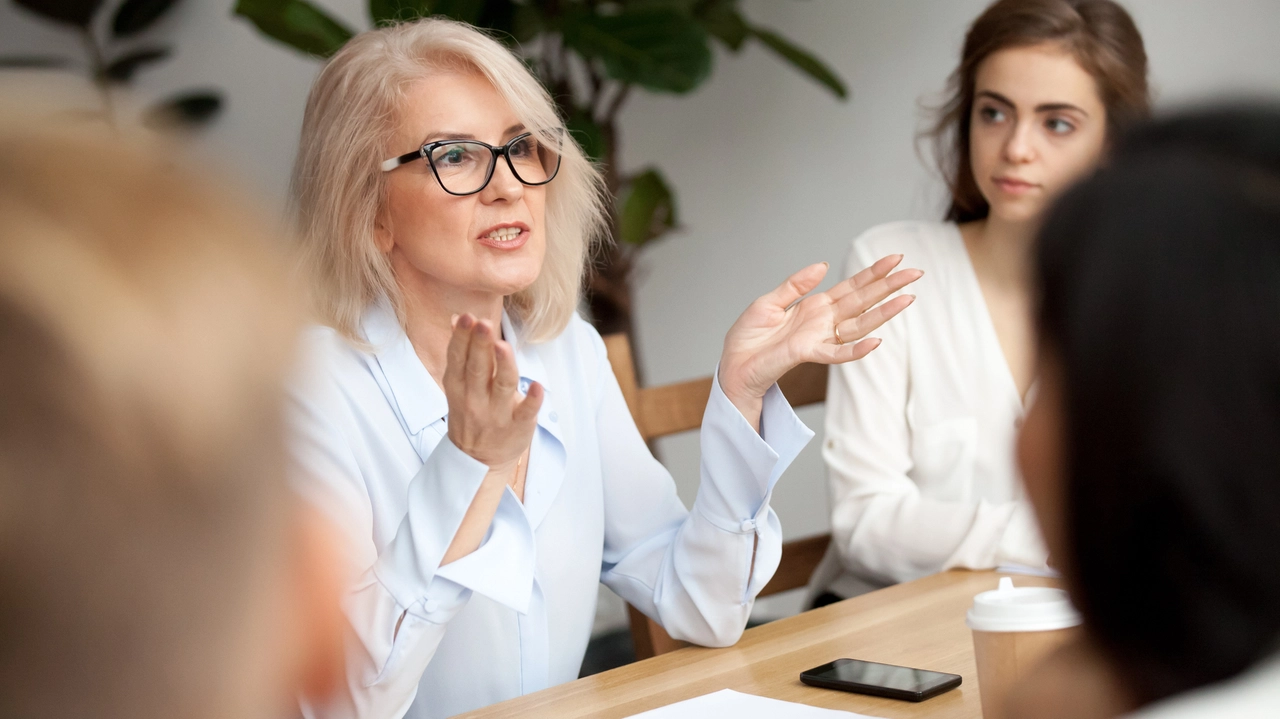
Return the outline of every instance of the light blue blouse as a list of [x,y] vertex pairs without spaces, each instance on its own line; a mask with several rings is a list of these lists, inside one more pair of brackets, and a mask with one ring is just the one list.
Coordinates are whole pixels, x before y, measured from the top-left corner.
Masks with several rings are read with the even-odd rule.
[[591,631],[599,582],[663,625],[672,636],[706,646],[730,646],[743,630],[755,597],[775,572],[780,556],[782,531],[768,500],[779,476],[811,437],[775,385],[765,396],[759,435],[725,397],[716,380],[702,424],[701,482],[692,512],[682,506],[669,473],[651,456],[631,417],[596,331],[577,316],[554,341],[523,344],[507,316],[503,318],[503,337],[512,338],[523,389],[536,380],[547,390],[531,448],[523,504],[508,488],[481,548],[443,567],[439,564],[488,468],[453,446],[447,435],[447,403],[388,306],[377,303],[365,315],[362,330],[371,350],[357,348],[328,328],[313,328],[304,342],[308,371],[293,393],[293,423],[298,490],[332,514],[344,528],[356,576],[343,604],[351,625],[345,690],[326,706],[303,706],[307,717],[430,718],[448,716],[576,679]]

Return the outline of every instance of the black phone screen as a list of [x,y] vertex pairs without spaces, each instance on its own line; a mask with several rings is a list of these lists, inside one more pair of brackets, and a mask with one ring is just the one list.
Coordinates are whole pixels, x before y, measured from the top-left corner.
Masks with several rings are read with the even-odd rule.
[[886,690],[885,694],[900,694],[926,697],[946,688],[950,688],[959,684],[960,677],[956,675],[886,664],[849,659],[838,659],[827,664],[804,672],[802,680],[808,679],[818,683],[842,684],[849,690],[881,689]]

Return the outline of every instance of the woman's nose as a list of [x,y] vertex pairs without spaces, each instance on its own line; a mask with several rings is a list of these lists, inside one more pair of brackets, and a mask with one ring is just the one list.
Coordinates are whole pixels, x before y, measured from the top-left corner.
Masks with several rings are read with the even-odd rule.
[[515,200],[520,198],[523,193],[524,185],[514,174],[504,158],[498,158],[492,178],[482,193],[482,199],[487,202],[491,202],[499,200]]
[[1031,161],[1035,156],[1035,151],[1032,133],[1033,128],[1031,123],[1018,123],[1013,129],[1006,141],[1004,149],[1007,160],[1012,163],[1021,164]]

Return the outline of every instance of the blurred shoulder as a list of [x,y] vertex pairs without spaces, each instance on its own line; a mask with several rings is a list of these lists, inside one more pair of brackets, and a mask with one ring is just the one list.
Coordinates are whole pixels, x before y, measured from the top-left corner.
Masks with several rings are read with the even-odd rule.
[[899,221],[876,226],[866,231],[853,240],[846,264],[846,275],[850,275],[887,255],[904,254],[904,266],[920,268],[928,272],[950,261],[958,247],[964,247],[955,223],[920,221]]
[[294,398],[329,403],[335,402],[341,396],[378,387],[377,383],[370,370],[369,366],[372,355],[366,350],[359,347],[333,328],[321,325],[315,325],[304,328],[299,339],[298,368],[295,380],[291,387]]

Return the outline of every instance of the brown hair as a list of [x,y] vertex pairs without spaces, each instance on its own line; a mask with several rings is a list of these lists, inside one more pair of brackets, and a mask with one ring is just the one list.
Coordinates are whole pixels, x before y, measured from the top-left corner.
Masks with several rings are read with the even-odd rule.
[[951,201],[945,220],[962,223],[987,217],[989,207],[973,177],[970,153],[970,127],[977,69],[986,58],[1001,50],[1050,42],[1060,43],[1094,79],[1108,116],[1108,137],[1114,137],[1117,130],[1149,115],[1150,101],[1147,79],[1147,58],[1141,36],[1128,12],[1113,0],[996,0],[973,22],[966,36],[960,63],[948,81],[948,99],[937,111],[937,119],[925,135],[933,140],[940,170],[950,189]]
[[273,581],[285,556],[289,497],[285,479],[283,381],[293,362],[294,337],[304,315],[264,221],[191,174],[174,169],[176,150],[122,142],[120,137],[88,127],[55,128],[0,121],[0,704],[9,716],[185,717],[254,715],[268,688],[262,685],[280,629]]

